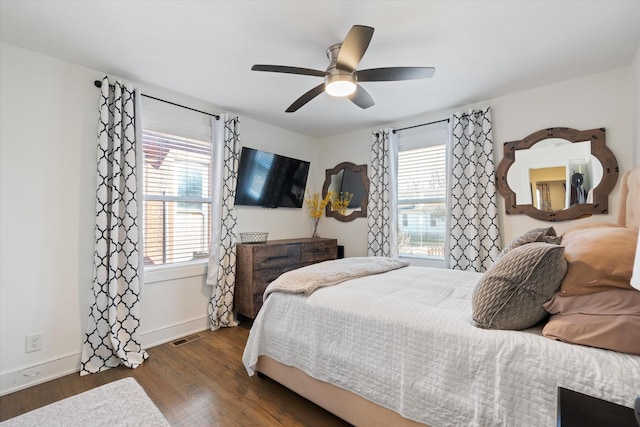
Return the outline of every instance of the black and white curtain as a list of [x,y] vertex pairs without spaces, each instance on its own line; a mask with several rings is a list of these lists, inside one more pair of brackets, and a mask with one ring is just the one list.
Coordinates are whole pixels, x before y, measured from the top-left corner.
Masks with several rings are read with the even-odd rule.
[[492,124],[490,106],[483,109],[471,111],[467,114],[454,113],[452,119],[451,160],[451,197],[450,201],[451,217],[449,231],[449,268],[485,272],[499,253],[499,231],[496,184],[495,179],[495,165],[493,152]]
[[141,196],[138,192],[139,176],[137,164],[136,103],[133,88],[118,81],[110,87],[109,80],[105,77],[102,82],[100,99],[98,132],[96,211],[93,296],[81,361],[81,375],[102,371],[123,364],[131,369],[139,366],[148,356],[140,345],[140,273],[143,265],[140,261],[141,241],[139,226],[139,216]]
[[371,153],[370,184],[369,200],[367,207],[368,229],[368,256],[375,256],[398,257],[397,186],[398,140],[392,129],[384,129],[373,133],[373,139]]
[[241,148],[239,140],[239,117],[227,114],[222,114],[220,120],[212,119],[212,126],[214,131],[212,195],[213,199],[212,214],[212,232],[210,256],[206,283],[213,287],[212,294],[208,307],[208,313],[211,323],[210,330],[216,330],[222,327],[233,327],[238,325],[233,313],[233,307],[236,267],[236,235],[237,215],[234,203],[238,171],[238,167]]

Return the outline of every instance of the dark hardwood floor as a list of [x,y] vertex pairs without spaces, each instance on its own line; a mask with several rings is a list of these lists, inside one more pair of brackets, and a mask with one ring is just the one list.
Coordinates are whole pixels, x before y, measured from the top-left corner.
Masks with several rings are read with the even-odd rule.
[[242,325],[235,328],[226,328],[214,332],[206,331],[199,333],[203,338],[175,347],[169,343],[149,349],[149,359],[137,369],[130,369],[121,366],[101,373],[84,376],[73,374],[0,397],[0,421],[4,420],[113,381],[133,376],[144,389],[172,426],[349,426],[345,422],[268,378],[249,377],[241,361],[242,354],[249,331],[248,326]]

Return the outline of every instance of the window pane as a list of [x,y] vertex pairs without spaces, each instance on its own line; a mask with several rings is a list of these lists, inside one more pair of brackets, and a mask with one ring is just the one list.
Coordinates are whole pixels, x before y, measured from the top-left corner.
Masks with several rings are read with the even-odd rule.
[[143,134],[144,168],[144,241],[145,265],[159,265],[186,262],[208,257],[210,242],[210,224],[211,202],[210,180],[211,160],[211,143],[144,129]]
[[405,204],[399,204],[399,213],[402,220],[399,224],[399,251],[400,255],[423,257],[432,257],[444,259],[444,241],[446,226],[446,213],[445,202],[439,203]]
[[[203,171],[199,170],[197,168],[188,168],[187,166],[183,166],[183,170],[176,174],[176,178],[178,187],[178,196],[186,198],[203,198]],[[178,207],[184,209],[202,209],[202,202],[186,201],[178,201]]]
[[403,151],[398,154],[398,185],[399,251],[400,255],[416,257],[424,257],[444,259],[444,242],[446,227],[446,143]]
[[208,257],[210,237],[210,219],[211,203],[201,203],[202,209],[196,210],[184,210],[178,206],[180,202],[155,201],[145,201],[144,236],[145,265],[158,265],[192,261]]
[[439,145],[437,146],[427,147],[405,151],[401,151],[398,156],[398,197],[400,201],[432,199],[441,199],[445,197],[446,174],[446,167],[445,160],[446,156],[445,145]]
[[191,170],[196,164],[204,172],[202,186],[202,197],[210,198],[209,172],[211,159],[211,142],[200,141],[147,130],[143,130],[143,144],[145,173],[144,177],[145,189],[145,195],[172,196],[178,196],[179,182],[187,180]]

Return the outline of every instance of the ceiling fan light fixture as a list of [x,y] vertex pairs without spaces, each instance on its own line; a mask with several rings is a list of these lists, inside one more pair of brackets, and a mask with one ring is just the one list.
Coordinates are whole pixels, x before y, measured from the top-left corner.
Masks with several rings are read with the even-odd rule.
[[355,79],[351,74],[339,74],[341,75],[327,76],[325,83],[325,91],[330,95],[336,97],[343,97],[351,95],[355,92],[357,87]]
[[324,81],[306,92],[292,103],[284,112],[290,113],[295,112],[310,101],[324,92],[335,97],[348,97],[350,101],[362,109],[367,109],[375,105],[373,98],[358,82],[378,82],[421,79],[434,76],[435,67],[389,67],[358,70],[358,66],[369,45],[375,28],[361,25],[354,25],[341,43],[334,43],[327,49],[326,54],[330,64],[325,71],[314,69],[277,65],[255,64],[251,69],[255,71],[263,71],[319,77],[324,77]]

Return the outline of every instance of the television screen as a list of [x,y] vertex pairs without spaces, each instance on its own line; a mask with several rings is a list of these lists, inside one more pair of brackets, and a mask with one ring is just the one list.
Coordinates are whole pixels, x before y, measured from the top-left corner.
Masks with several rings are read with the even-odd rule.
[[306,161],[291,158],[243,146],[239,165],[235,201],[235,205],[258,206],[273,208],[282,207],[301,208],[303,204],[307,179],[310,163]]

